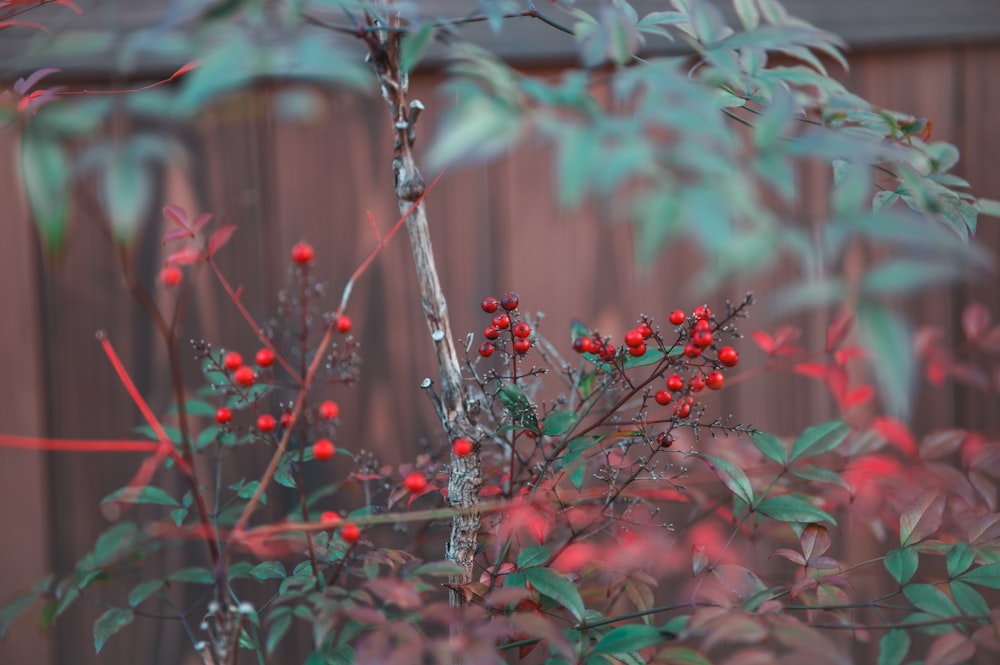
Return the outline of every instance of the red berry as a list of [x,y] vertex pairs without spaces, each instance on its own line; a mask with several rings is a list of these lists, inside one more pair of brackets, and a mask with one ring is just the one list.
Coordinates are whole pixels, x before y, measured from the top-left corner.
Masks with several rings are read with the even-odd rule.
[[500,303],[504,310],[510,311],[517,309],[519,302],[518,295],[508,292],[501,298]]
[[651,337],[653,333],[652,329],[648,325],[644,323],[639,325],[636,329],[642,335],[643,339],[647,339]]
[[719,362],[728,367],[735,367],[739,362],[739,356],[736,350],[732,347],[727,346],[720,349],[718,353],[718,358]]
[[644,337],[641,331],[635,329],[627,332],[624,337],[625,344],[629,347],[636,347],[644,343]]
[[243,358],[238,352],[228,352],[223,359],[223,366],[228,370],[233,371],[239,369],[243,364]]
[[255,356],[255,361],[258,366],[263,367],[270,367],[275,362],[275,354],[270,348],[263,348],[258,350]]
[[487,341],[488,342],[483,342],[479,348],[479,355],[484,358],[490,357],[495,351],[495,347],[492,343]]
[[303,242],[299,242],[292,247],[291,252],[291,257],[294,262],[302,266],[309,264],[312,260],[314,256],[314,252],[313,248],[310,244]]
[[254,371],[251,367],[245,365],[238,368],[234,373],[233,377],[237,384],[244,387],[251,387],[256,379]]
[[493,317],[492,322],[493,326],[499,329],[507,329],[510,325],[510,318],[507,314],[503,313],[498,313]]
[[159,279],[162,284],[167,287],[176,287],[183,281],[183,272],[179,267],[172,265],[166,265],[161,271],[159,275]]
[[703,330],[711,330],[711,323],[707,320],[702,319],[698,319],[691,328],[695,332]]
[[712,312],[710,308],[706,305],[703,305],[696,307],[693,314],[696,318],[704,320],[709,320],[712,316]]
[[724,386],[725,380],[724,376],[721,371],[717,370],[709,373],[705,380],[705,385],[712,390],[719,390]]
[[529,325],[525,322],[519,322],[513,326],[513,332],[516,337],[521,338],[528,338],[531,333],[531,329]]
[[407,491],[413,494],[418,494],[424,491],[428,484],[427,480],[423,473],[417,471],[413,471],[404,478],[403,485]]
[[280,425],[286,429],[292,427],[294,424],[294,420],[291,412],[284,412],[280,418]]
[[474,446],[470,440],[466,438],[456,438],[453,442],[452,447],[454,454],[458,457],[465,457],[472,453]]
[[708,330],[699,330],[694,333],[692,341],[697,347],[704,348],[710,346],[713,341],[713,334]]
[[588,337],[578,337],[573,341],[572,348],[578,353],[588,353],[592,350],[591,343],[591,339]]
[[320,519],[322,523],[334,525],[340,522],[340,516],[337,512],[333,511],[325,511],[321,513]]
[[658,404],[663,405],[667,405],[672,401],[672,397],[671,393],[666,390],[659,390],[655,395],[655,400]]
[[641,343],[636,346],[629,346],[628,350],[631,356],[636,357],[641,357],[646,353],[647,349],[645,343]]
[[494,340],[498,338],[500,333],[497,328],[491,325],[486,327],[484,331],[484,336],[489,340]]
[[666,383],[668,389],[675,392],[683,390],[684,384],[683,380],[678,374],[672,374],[667,378]]
[[332,420],[338,418],[340,413],[338,404],[330,399],[321,403],[318,410],[321,418],[327,420]]
[[615,346],[610,344],[604,344],[601,348],[599,352],[599,356],[603,361],[608,362],[612,361],[615,357],[617,352]]
[[274,417],[269,414],[263,414],[257,418],[257,427],[260,431],[265,433],[273,431],[276,427],[277,423]]
[[704,379],[700,375],[696,375],[689,380],[689,387],[691,391],[696,393],[702,391],[705,387],[706,384]]
[[319,439],[312,446],[312,451],[315,459],[320,460],[329,460],[335,453],[335,445],[328,439]]
[[513,340],[513,348],[514,352],[522,355],[526,353],[530,350],[531,346],[530,340],[520,337],[518,337]]
[[675,415],[681,418],[686,418],[690,413],[691,409],[691,405],[686,403],[678,404],[675,408]]
[[341,538],[346,542],[352,544],[356,543],[360,539],[361,531],[358,526],[352,523],[345,523],[341,529]]
[[496,312],[501,302],[495,297],[490,296],[483,299],[481,303],[481,307],[483,311],[490,314]]
[[335,325],[338,331],[345,334],[350,332],[352,328],[352,320],[347,316],[342,314],[337,316]]
[[684,351],[684,355],[689,358],[695,358],[699,356],[703,350],[698,346],[692,343],[690,343],[685,346]]
[[218,409],[215,415],[217,422],[221,424],[225,424],[231,421],[233,415],[231,410],[227,408],[223,407]]
[[674,325],[680,325],[684,323],[686,319],[686,315],[684,311],[679,309],[672,311],[668,318],[669,322]]

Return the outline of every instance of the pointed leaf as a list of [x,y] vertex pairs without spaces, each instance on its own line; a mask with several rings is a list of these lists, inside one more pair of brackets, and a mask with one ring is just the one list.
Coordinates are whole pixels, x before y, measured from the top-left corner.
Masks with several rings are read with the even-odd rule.
[[976,549],[967,543],[961,542],[956,542],[948,551],[946,557],[946,563],[948,575],[953,578],[967,571],[974,561],[976,557]]
[[901,629],[893,629],[886,633],[880,640],[879,655],[877,665],[901,665],[907,654],[910,644],[910,639],[908,633]]
[[868,357],[879,360],[872,364],[882,400],[889,414],[904,420],[910,410],[916,375],[915,370],[917,364],[914,359],[909,332],[905,323],[899,316],[874,303],[863,303],[857,307],[858,327],[868,351]]
[[143,581],[136,586],[128,593],[128,601],[130,606],[134,608],[140,604],[146,599],[164,586],[163,580],[157,579]]
[[945,497],[934,491],[930,491],[923,494],[906,507],[900,517],[900,545],[905,546],[918,543],[935,533],[940,526],[945,505]]
[[540,545],[528,546],[517,555],[517,568],[526,568],[544,565],[549,559],[551,555],[551,551],[547,547]]
[[948,595],[936,586],[929,584],[915,584],[903,587],[903,594],[917,609],[936,616],[947,617],[960,615],[962,613]]
[[660,643],[668,638],[659,627],[647,625],[632,624],[617,627],[602,637],[595,646],[591,653],[596,654],[622,655],[631,652],[637,651]]
[[911,547],[904,547],[890,551],[885,557],[883,563],[886,569],[900,585],[906,584],[913,576],[917,570],[919,563],[919,556],[915,549]]
[[975,644],[966,635],[952,632],[939,637],[931,644],[922,665],[957,665],[969,661],[976,653]]
[[789,460],[793,462],[804,457],[815,456],[833,449],[840,445],[850,432],[850,428],[844,421],[836,420],[812,426],[803,431],[793,445]]
[[983,586],[994,589],[1000,589],[1000,563],[990,563],[973,569],[961,575],[958,579],[968,583]]
[[578,421],[578,418],[574,411],[567,410],[551,412],[545,419],[542,425],[542,433],[546,435],[555,436],[564,434],[572,429]]
[[226,225],[216,230],[210,237],[208,244],[207,257],[213,257],[216,252],[228,243],[233,234],[237,229],[236,225]]
[[962,610],[965,615],[979,617],[987,617],[990,613],[990,608],[983,595],[967,584],[961,581],[953,580],[949,585],[951,596]]
[[538,592],[550,598],[568,610],[580,622],[584,616],[585,606],[578,590],[565,576],[549,568],[526,568],[523,572],[527,581],[531,583]]
[[768,433],[761,431],[757,431],[752,434],[752,440],[755,446],[760,452],[770,459],[780,464],[784,465],[787,459],[788,453],[783,443],[776,437]]
[[747,504],[752,505],[754,501],[754,495],[750,481],[743,471],[727,460],[705,453],[701,453],[701,457],[705,459],[711,469],[731,492]]
[[59,256],[65,247],[69,217],[70,181],[70,166],[63,149],[55,140],[30,126],[21,135],[19,151],[21,181],[34,219],[46,251],[51,255]]
[[811,523],[827,521],[836,526],[836,520],[826,512],[814,506],[800,497],[792,495],[781,495],[767,498],[755,507],[755,511],[777,520],[785,522],[806,523]]
[[93,627],[93,632],[94,644],[96,653],[99,653],[107,640],[126,626],[131,623],[134,618],[134,614],[130,609],[116,608],[112,608],[103,613],[97,620]]

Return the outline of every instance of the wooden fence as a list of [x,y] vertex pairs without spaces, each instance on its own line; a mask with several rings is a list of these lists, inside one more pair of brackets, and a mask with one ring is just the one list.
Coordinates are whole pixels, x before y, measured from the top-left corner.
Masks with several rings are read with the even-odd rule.
[[[375,242],[365,214],[370,210],[383,232],[397,218],[388,161],[391,145],[382,102],[332,93],[314,123],[280,124],[271,110],[275,91],[266,87],[224,103],[205,116],[194,131],[181,135],[196,156],[187,172],[162,172],[162,201],[211,212],[240,228],[220,262],[253,314],[266,319],[286,275],[287,249],[303,237],[317,246],[317,268],[335,295]],[[680,286],[698,257],[683,245],[673,246],[649,270],[637,270],[630,227],[610,224],[602,210],[561,211],[553,204],[550,163],[528,147],[492,165],[449,173],[429,198],[429,212],[442,279],[457,332],[482,330],[479,299],[514,289],[527,309],[544,311],[543,331],[562,343],[572,316],[619,336],[641,312],[662,316],[672,308],[697,304]],[[0,383],[0,432],[88,439],[126,436],[141,420],[95,341],[95,331],[105,329],[147,400],[160,411],[170,402],[161,353],[151,328],[124,288],[111,247],[84,195],[74,205],[69,251],[60,265],[45,265],[16,183],[14,135],[0,132],[0,200],[5,201],[0,250],[1,346],[5,380]],[[363,345],[363,376],[355,389],[330,392],[342,403],[341,442],[354,450],[370,448],[391,464],[410,458],[422,445],[442,444],[433,411],[417,385],[435,372],[405,236],[397,237],[356,287],[349,311]],[[0,600],[51,569],[65,575],[109,523],[98,507],[101,498],[127,481],[139,462],[138,456],[56,454],[0,449]],[[878,104],[932,118],[935,138],[956,142],[963,155],[959,171],[981,195],[999,198],[1000,112],[1000,44],[854,53],[848,86]],[[177,622],[138,621],[110,641],[99,658],[92,653],[91,624],[104,608],[89,597],[63,617],[54,633],[43,636],[33,629],[34,618],[21,619],[0,645],[0,663],[181,663],[191,652]],[[719,409],[767,430],[788,434],[835,411],[821,389],[806,379],[785,373],[750,382],[720,396]],[[200,275],[183,335],[249,353],[257,348],[254,338],[212,276]],[[959,424],[996,430],[996,401],[958,391],[921,396],[917,430]],[[934,292],[908,304],[914,319],[955,329],[963,301],[978,297],[1000,315],[1000,292],[985,282],[953,292]],[[151,287],[165,254],[160,242],[164,221],[152,210],[153,222],[132,248],[144,282]],[[791,276],[780,271],[728,283],[710,300],[741,297],[749,288],[762,293]],[[804,180],[803,216],[820,215],[825,181],[814,176]],[[235,479],[263,468],[262,450],[241,457]],[[433,109],[433,76],[417,78],[415,87]],[[995,220],[981,225],[980,241],[1000,247]],[[826,322],[814,315],[792,320],[816,334]],[[750,366],[764,360],[748,339],[740,351]],[[761,307],[751,327],[769,329],[785,321],[768,319]]]

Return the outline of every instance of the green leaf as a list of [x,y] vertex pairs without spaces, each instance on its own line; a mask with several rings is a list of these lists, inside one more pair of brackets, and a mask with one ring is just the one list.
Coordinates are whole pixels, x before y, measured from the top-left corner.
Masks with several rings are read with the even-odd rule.
[[118,502],[142,504],[149,504],[179,507],[180,503],[165,491],[159,488],[152,486],[145,486],[143,487],[126,487],[118,489],[107,496],[101,501],[101,504],[113,502]]
[[953,261],[936,261],[925,259],[901,258],[885,261],[867,272],[862,279],[861,288],[863,293],[878,295],[896,295],[910,293],[957,280],[965,275],[965,266],[957,264]]
[[265,649],[268,655],[272,655],[275,648],[287,632],[291,625],[293,616],[290,611],[282,614],[273,619],[269,628],[265,644]]
[[248,85],[258,73],[265,51],[260,50],[241,32],[230,32],[225,39],[219,39],[216,46],[212,48],[199,59],[199,66],[183,78],[183,86],[176,100],[180,110],[185,113],[194,113],[216,97]]
[[793,445],[789,459],[790,463],[805,457],[818,455],[829,451],[840,445],[850,432],[850,427],[844,422],[840,420],[836,420],[812,426],[803,431]]
[[752,30],[758,26],[760,21],[760,14],[756,4],[755,0],[734,0],[734,7],[737,14],[744,29],[748,31]]
[[753,505],[754,499],[752,487],[748,478],[744,472],[727,460],[705,453],[701,453],[701,457],[705,459],[711,469],[731,492],[749,505]]
[[783,92],[776,95],[772,102],[757,119],[754,128],[754,142],[758,149],[766,149],[771,148],[779,141],[786,129],[792,121],[795,109],[793,99],[790,93]]
[[974,207],[982,214],[994,217],[1000,217],[1000,201],[984,198],[977,198],[975,202]]
[[864,302],[857,307],[857,326],[868,352],[868,357],[876,360],[871,363],[886,411],[897,418],[905,420],[911,409],[912,396],[915,383],[917,362],[914,358],[908,328],[899,316],[872,302]]
[[908,634],[905,630],[896,628],[889,631],[881,638],[879,648],[879,654],[877,665],[901,665],[908,652],[910,644],[910,639]]
[[399,66],[405,72],[409,72],[420,59],[432,42],[435,34],[434,24],[430,21],[425,21],[416,32],[407,32],[403,37],[400,45],[399,58]]
[[171,510],[169,514],[171,518],[175,525],[180,526],[184,521],[188,514],[188,510],[185,508],[176,508],[178,509]]
[[957,580],[953,580],[949,585],[952,597],[965,614],[969,616],[986,617],[990,614],[990,608],[983,595],[967,584]]
[[274,579],[284,579],[287,575],[284,565],[279,561],[270,561],[258,564],[250,570],[250,575],[259,580]]
[[547,547],[540,545],[528,546],[517,555],[517,568],[526,568],[544,565],[549,559],[551,555],[551,551]]
[[101,181],[102,202],[116,240],[121,244],[127,244],[135,234],[152,204],[153,190],[152,176],[145,160],[139,158],[136,150],[130,146],[123,149],[114,150],[105,168]]
[[948,617],[960,615],[961,611],[944,591],[931,584],[914,584],[903,587],[903,595],[919,610],[939,617]]
[[785,522],[812,523],[827,521],[836,526],[836,520],[826,512],[814,506],[800,497],[792,495],[782,495],[767,498],[755,507],[756,511],[774,519]]
[[968,570],[976,558],[976,552],[973,546],[964,542],[956,542],[948,551],[946,557],[946,563],[948,575],[953,578],[958,576]]
[[446,561],[428,562],[411,571],[414,576],[424,575],[437,576],[449,576],[460,575],[463,569],[455,563]]
[[93,567],[99,567],[116,560],[123,554],[131,549],[138,539],[139,531],[135,524],[131,522],[121,522],[111,527],[100,535],[95,543],[94,551],[81,562]]
[[142,581],[133,588],[128,595],[128,601],[130,606],[134,608],[140,604],[151,595],[163,587],[164,584],[163,580],[157,579]]
[[968,583],[979,585],[994,589],[1000,589],[1000,563],[992,563],[980,566],[964,573],[958,579]]
[[567,433],[577,424],[578,418],[575,412],[568,410],[551,412],[545,419],[542,425],[542,434],[553,436],[557,436]]
[[169,577],[170,582],[182,582],[198,584],[211,584],[215,581],[212,573],[208,568],[202,567],[188,567],[174,572]]
[[790,473],[795,476],[803,479],[827,483],[835,484],[850,490],[850,485],[837,473],[830,469],[816,465],[807,465],[802,467],[798,467],[790,469]]
[[520,388],[516,384],[508,383],[501,386],[498,395],[505,408],[510,412],[514,423],[534,433],[539,435],[539,427],[534,408],[530,401]]
[[591,654],[601,654],[618,655],[630,652],[634,652],[659,643],[668,639],[662,632],[659,627],[639,624],[630,624],[617,627],[602,637],[592,650]]
[[886,569],[900,585],[905,585],[913,576],[918,569],[919,561],[919,556],[916,550],[910,547],[905,547],[891,550],[885,557],[883,563]]
[[517,141],[522,132],[524,115],[519,110],[481,93],[461,102],[458,108],[447,117],[441,130],[435,138],[428,155],[428,161],[433,171],[451,165],[475,163],[497,157],[511,148]]
[[96,653],[100,653],[102,648],[108,639],[132,622],[134,615],[132,611],[128,609],[118,608],[112,608],[103,613],[97,620],[93,627],[94,644]]
[[531,583],[538,592],[550,598],[569,611],[579,621],[583,619],[585,606],[578,590],[565,576],[549,568],[527,568],[522,571],[527,581]]
[[0,638],[2,638],[8,628],[15,619],[24,612],[39,598],[39,594],[30,591],[16,596],[0,609]]
[[71,168],[63,149],[54,138],[29,125],[21,134],[19,154],[21,180],[35,222],[46,251],[51,256],[60,256],[65,247],[69,217]]
[[761,431],[757,431],[752,434],[752,441],[759,451],[768,458],[782,465],[786,463],[788,453],[783,443],[776,437],[766,432]]

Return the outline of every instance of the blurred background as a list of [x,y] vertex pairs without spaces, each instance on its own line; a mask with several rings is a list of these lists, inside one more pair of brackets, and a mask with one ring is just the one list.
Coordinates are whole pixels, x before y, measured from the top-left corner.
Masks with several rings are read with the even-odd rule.
[[[315,268],[329,287],[328,309],[335,309],[344,282],[377,242],[367,219],[369,210],[384,233],[399,217],[392,189],[390,128],[381,98],[284,82],[263,82],[219,101],[189,122],[122,114],[97,130],[116,140],[140,134],[167,137],[172,156],[150,166],[150,195],[142,202],[142,226],[128,249],[142,283],[164,304],[173,297],[155,282],[166,255],[162,206],[170,202],[239,227],[218,262],[258,321],[272,316],[287,273],[289,248],[303,238],[316,246]],[[492,164],[448,172],[427,199],[435,251],[456,334],[479,333],[486,323],[478,304],[484,296],[516,291],[526,312],[545,312],[540,331],[568,354],[572,318],[619,337],[645,312],[664,323],[667,312],[706,302],[716,308],[753,290],[761,301],[742,332],[801,326],[806,348],[821,348],[828,312],[780,318],[768,314],[767,293],[795,275],[777,270],[729,282],[713,294],[695,294],[685,287],[700,258],[692,247],[675,243],[649,268],[637,265],[631,227],[613,222],[600,204],[569,212],[554,203],[550,158],[527,146]],[[0,353],[6,377],[0,384],[0,433],[104,440],[132,436],[141,419],[94,338],[105,329],[144,396],[161,413],[171,401],[160,341],[123,283],[92,179],[82,178],[73,193],[69,236],[61,258],[46,259],[19,184],[16,131],[0,130],[0,201],[4,201],[0,241]],[[990,0],[787,1],[788,11],[845,37],[852,71],[837,73],[850,90],[878,105],[932,119],[934,138],[956,144],[963,156],[956,170],[980,196],[1000,198],[1000,130],[1000,3]],[[436,373],[405,234],[399,234],[356,285],[348,311],[362,346],[362,377],[354,388],[329,392],[342,406],[338,445],[374,451],[386,463],[399,464],[426,447],[444,443],[433,410],[418,385]],[[98,508],[99,500],[131,478],[141,458],[133,455],[43,453],[0,448],[0,602],[51,570],[66,574],[109,523]],[[52,80],[73,90],[130,88],[168,77],[182,64],[166,49],[157,57],[136,45],[158,35],[147,28],[172,21],[197,2],[80,2],[82,15],[54,5],[30,16],[50,32],[18,27],[0,30],[0,89],[42,66],[63,69]],[[179,663],[191,652],[176,624],[138,620],[94,656],[90,626],[104,608],[87,602],[71,609],[52,633],[41,634],[31,613],[18,621],[0,644],[0,662],[58,665],[97,663]],[[817,382],[788,372],[775,372],[748,380],[718,396],[715,409],[778,435],[794,434],[808,424],[837,415],[836,406]],[[252,356],[259,344],[213,276],[204,271],[196,280],[182,335]],[[912,425],[917,434],[941,427],[977,427],[997,435],[997,394],[947,386],[922,390]],[[572,41],[526,19],[496,37],[483,28],[479,38],[532,74],[555,73],[574,57]],[[929,292],[903,302],[915,325],[941,325],[948,339],[959,338],[961,308],[975,299],[1000,315],[1000,293],[991,280],[959,288]],[[435,91],[440,76],[431,63],[414,77],[411,91],[427,105],[417,148],[424,145],[446,100]],[[823,219],[828,172],[802,172],[799,214],[806,224]],[[764,365],[766,357],[748,337],[740,346],[744,370]],[[235,477],[263,468],[266,450],[241,455]],[[976,241],[1000,248],[995,220],[983,219]],[[194,387],[199,379],[193,359],[185,368]],[[647,11],[659,3],[634,3]]]

